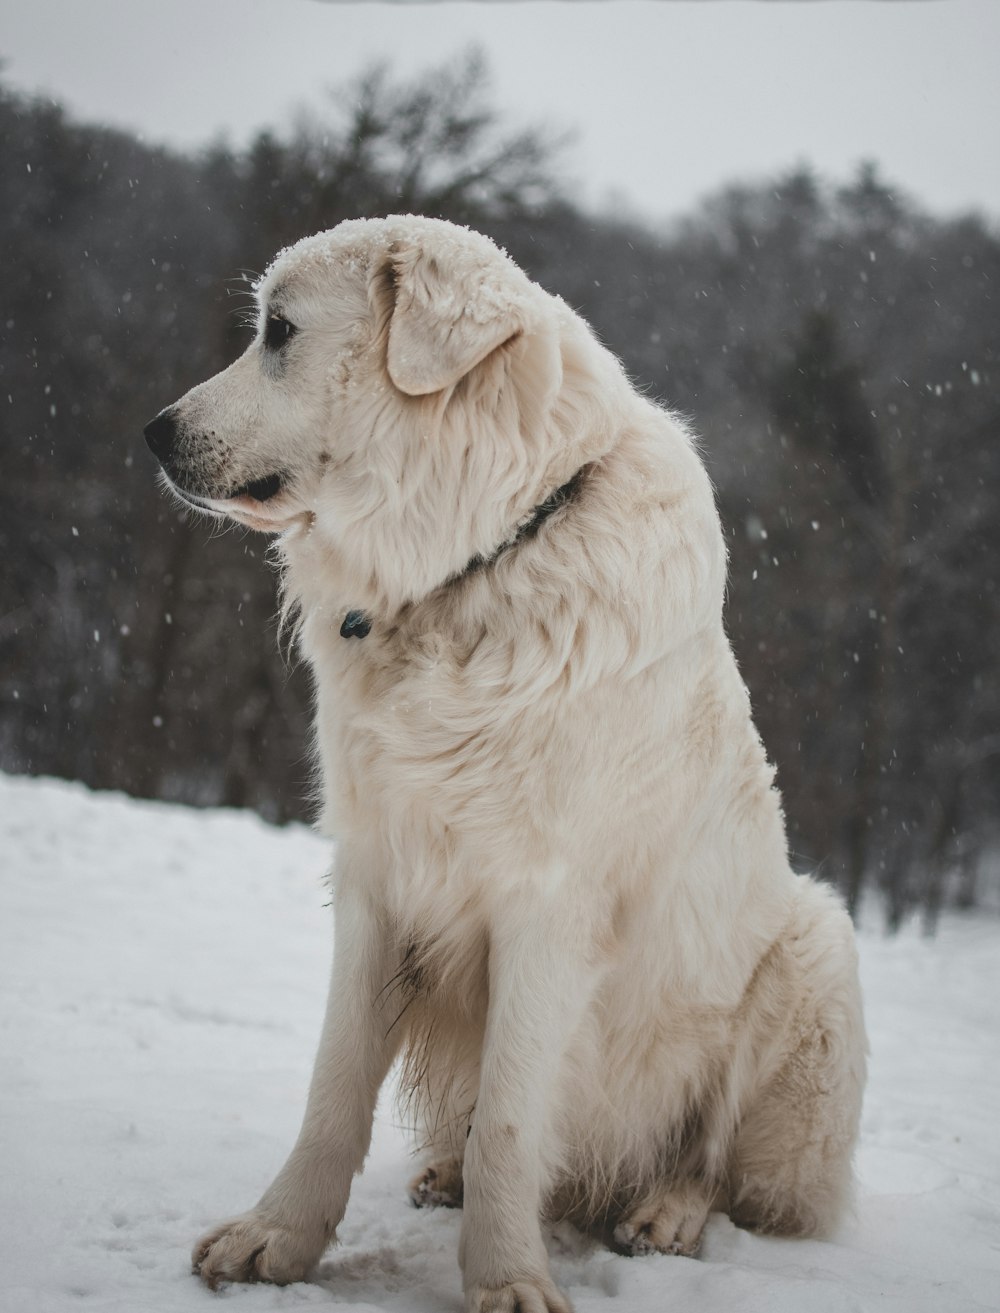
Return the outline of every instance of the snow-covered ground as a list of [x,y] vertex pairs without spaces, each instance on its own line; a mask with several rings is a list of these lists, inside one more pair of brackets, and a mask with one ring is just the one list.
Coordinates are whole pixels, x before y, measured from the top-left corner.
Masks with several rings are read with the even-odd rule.
[[[331,858],[327,845],[301,828],[274,830],[247,814],[195,811],[89,793],[79,785],[0,777],[0,1308],[26,1313],[60,1310],[183,1313],[229,1305],[244,1313],[309,1306],[433,1313],[460,1310],[457,1213],[412,1210],[402,1189],[412,1164],[390,1100],[380,1110],[373,1149],[339,1234],[313,1282],[286,1288],[231,1286],[214,1296],[190,1275],[188,1255],[193,1238],[212,1221],[251,1204],[281,1163],[298,1127],[325,994],[330,938],[323,877]],[[947,919],[934,942],[909,932],[887,941],[874,929],[861,937],[872,1059],[859,1161],[860,1191],[855,1216],[828,1242],[767,1240],[736,1230],[723,1215],[711,1217],[701,1257],[620,1258],[562,1226],[549,1237],[554,1275],[582,1313],[828,1313],[875,1309],[914,1313],[966,1313],[1000,1306],[1000,920]]]

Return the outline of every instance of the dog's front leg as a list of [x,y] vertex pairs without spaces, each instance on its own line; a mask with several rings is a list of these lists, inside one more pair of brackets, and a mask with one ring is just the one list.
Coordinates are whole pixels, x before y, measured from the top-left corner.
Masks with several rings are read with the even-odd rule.
[[467,1313],[571,1313],[569,1303],[552,1282],[540,1226],[540,1213],[554,1155],[553,1098],[564,1050],[594,990],[595,972],[588,964],[589,928],[578,923],[564,902],[555,896],[543,900],[525,899],[513,924],[507,914],[491,930],[489,965],[489,1000],[479,1090],[464,1162],[464,1212],[460,1248]]
[[327,1009],[302,1128],[286,1164],[253,1210],[213,1229],[199,1240],[192,1254],[193,1269],[214,1289],[221,1281],[270,1281],[283,1284],[303,1279],[320,1259],[345,1211],[353,1176],[360,1169],[369,1148],[376,1097],[393,1059],[397,1042],[392,1026],[392,1003],[386,986],[398,968],[398,955],[391,947],[382,920],[351,868],[339,883],[335,900],[335,938],[333,971]]

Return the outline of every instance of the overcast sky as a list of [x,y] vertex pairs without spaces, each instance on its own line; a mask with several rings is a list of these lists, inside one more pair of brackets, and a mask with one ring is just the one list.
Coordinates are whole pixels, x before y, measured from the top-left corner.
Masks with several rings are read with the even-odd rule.
[[806,160],[828,177],[843,179],[865,158],[877,159],[888,178],[938,213],[977,208],[1000,220],[1000,0],[664,0],[614,0],[608,3],[333,4],[304,0],[0,0],[0,50],[9,84],[50,94],[81,116],[135,129],[151,140],[192,147],[224,132],[238,144],[259,126],[288,123],[296,105],[322,106],[325,88],[343,84],[376,59],[386,59],[402,73],[414,73],[478,42],[490,57],[496,101],[516,123],[537,122],[577,130],[577,142],[566,154],[566,171],[582,198],[601,205],[618,193],[651,218],[672,216],[726,180],[761,177]]

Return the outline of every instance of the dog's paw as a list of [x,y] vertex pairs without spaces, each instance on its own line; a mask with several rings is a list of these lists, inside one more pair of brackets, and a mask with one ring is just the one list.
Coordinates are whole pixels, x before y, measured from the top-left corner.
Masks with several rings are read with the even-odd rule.
[[525,1279],[498,1287],[473,1286],[465,1292],[465,1313],[574,1313],[569,1300],[548,1280]]
[[216,1227],[200,1238],[192,1253],[192,1269],[214,1291],[222,1282],[269,1282],[280,1285],[304,1280],[315,1266],[327,1245],[327,1238],[322,1235],[312,1236],[276,1222],[259,1212],[250,1212]]
[[456,1159],[447,1159],[429,1165],[410,1181],[408,1188],[409,1197],[414,1206],[422,1208],[437,1207],[459,1208],[463,1204],[463,1187],[462,1164]]
[[614,1244],[622,1252],[632,1256],[660,1253],[694,1256],[700,1247],[702,1234],[711,1204],[711,1195],[696,1183],[685,1183],[662,1193],[640,1206],[618,1225],[614,1232]]

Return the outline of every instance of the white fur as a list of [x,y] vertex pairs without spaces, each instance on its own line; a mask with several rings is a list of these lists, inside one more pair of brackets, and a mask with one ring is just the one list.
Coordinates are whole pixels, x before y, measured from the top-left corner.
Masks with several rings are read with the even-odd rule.
[[[460,1258],[469,1310],[568,1310],[549,1275],[539,1216],[558,1211],[601,1230],[626,1250],[694,1251],[709,1207],[765,1229],[808,1234],[832,1227],[848,1195],[864,1075],[864,1038],[851,924],[830,891],[789,870],[780,804],[722,623],[726,554],[709,482],[689,434],[675,419],[634,392],[616,361],[565,304],[543,292],[482,236],[433,220],[401,217],[344,224],[281,253],[259,288],[262,321],[277,309],[299,329],[278,357],[258,338],[239,361],[172,407],[181,427],[178,467],[203,504],[279,536],[287,602],[315,677],[325,827],[338,837],[334,979],[302,1132],[286,1166],[255,1208],[201,1240],[194,1261],[205,1281],[304,1278],[332,1238],[368,1148],[376,1093],[400,1052],[430,1164],[413,1195],[464,1203]],[[579,494],[489,567],[461,574],[473,556],[491,556],[538,504],[585,465]],[[225,493],[276,471],[284,489],[268,502]],[[349,609],[367,613],[372,632],[359,642],[338,632]]]

